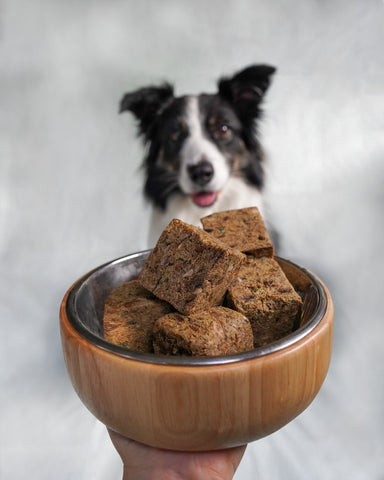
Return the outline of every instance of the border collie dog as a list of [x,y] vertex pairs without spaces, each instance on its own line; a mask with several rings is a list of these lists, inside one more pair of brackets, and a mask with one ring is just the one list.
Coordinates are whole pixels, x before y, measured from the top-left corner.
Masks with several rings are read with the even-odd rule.
[[143,137],[147,149],[144,161],[145,178],[144,193],[154,206],[150,230],[150,246],[154,245],[165,226],[175,217],[188,223],[200,225],[200,218],[217,211],[257,206],[263,213],[262,192],[264,180],[263,151],[257,136],[257,125],[262,113],[261,104],[275,71],[274,67],[267,65],[252,65],[232,76],[219,79],[217,93],[175,97],[173,86],[167,83],[157,86],[148,86],[124,95],[120,104],[120,112],[131,111],[138,121],[138,134]]

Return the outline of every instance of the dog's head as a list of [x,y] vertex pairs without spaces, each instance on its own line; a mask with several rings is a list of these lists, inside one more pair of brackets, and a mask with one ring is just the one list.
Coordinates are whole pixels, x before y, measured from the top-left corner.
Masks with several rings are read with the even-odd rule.
[[262,150],[257,138],[257,122],[261,115],[261,104],[276,68],[266,65],[253,65],[229,78],[221,78],[218,83],[218,92],[214,94],[204,94],[175,97],[173,87],[169,84],[145,87],[133,92],[125,94],[120,103],[120,112],[129,111],[135,115],[138,121],[138,130],[148,147],[144,163],[146,173],[145,194],[157,207],[165,208],[169,197],[176,192],[191,196],[194,202],[201,207],[209,206],[213,204],[231,175],[241,176],[260,189],[263,183]]

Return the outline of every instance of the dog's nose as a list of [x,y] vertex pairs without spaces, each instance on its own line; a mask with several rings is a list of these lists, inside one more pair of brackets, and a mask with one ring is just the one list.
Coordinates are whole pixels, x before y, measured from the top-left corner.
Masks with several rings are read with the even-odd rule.
[[203,186],[207,184],[211,179],[213,175],[214,171],[211,163],[206,160],[203,160],[195,165],[188,166],[188,173],[192,181],[198,185]]

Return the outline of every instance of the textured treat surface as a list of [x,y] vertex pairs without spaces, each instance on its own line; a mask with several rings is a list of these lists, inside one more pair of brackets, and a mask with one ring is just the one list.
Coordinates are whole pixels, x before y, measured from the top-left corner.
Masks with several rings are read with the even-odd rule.
[[174,355],[189,355],[204,356],[227,355],[251,350],[253,346],[253,339],[252,330],[249,320],[240,313],[224,307],[212,307],[206,310],[194,313],[187,316],[179,313],[172,313],[159,318],[154,325],[154,352],[159,354]]
[[204,230],[231,247],[258,257],[266,256],[273,257],[274,253],[274,249],[268,232],[266,228],[261,215],[257,207],[248,208],[218,212],[210,215],[201,219]]
[[104,325],[104,338],[110,342],[134,350],[148,353],[153,351],[152,342],[152,333],[153,325],[156,319],[173,310],[171,306],[165,302],[158,299],[153,295],[142,287],[137,280],[131,280],[115,288],[108,297],[105,304],[103,321]]
[[213,237],[200,228],[187,224],[174,218],[162,233],[155,247],[150,254],[139,277],[140,284],[158,297],[170,303],[181,313],[189,313],[220,304],[228,287],[237,277],[238,271],[246,258],[244,254],[229,247]]
[[300,297],[289,282],[276,260],[268,257],[256,258],[248,255],[246,263],[241,268],[237,279],[229,288],[227,294],[227,305],[245,315],[251,322],[254,338],[254,346],[259,347],[275,341],[287,335],[297,328],[298,316],[302,302]]

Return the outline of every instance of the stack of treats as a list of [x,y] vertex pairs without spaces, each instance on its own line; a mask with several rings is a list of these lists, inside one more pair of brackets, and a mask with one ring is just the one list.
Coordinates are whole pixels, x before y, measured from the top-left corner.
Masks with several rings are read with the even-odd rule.
[[139,352],[173,355],[211,356],[235,354],[270,344],[293,332],[298,326],[302,300],[288,280],[275,258],[273,245],[260,213],[256,207],[214,213],[201,219],[203,229],[174,218],[162,233],[154,249],[150,252],[138,279],[128,281],[113,290],[106,301],[104,312],[104,336],[107,341]]

